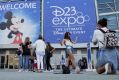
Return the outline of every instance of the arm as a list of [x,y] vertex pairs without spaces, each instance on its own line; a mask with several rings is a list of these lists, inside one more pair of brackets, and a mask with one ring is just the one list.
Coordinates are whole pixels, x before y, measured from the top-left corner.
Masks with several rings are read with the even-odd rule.
[[98,41],[97,42],[97,38],[96,35],[97,37],[95,30],[93,36],[92,41],[94,45],[96,45]]
[[18,48],[18,50],[22,52],[23,54],[22,44],[20,44]]
[[76,44],[76,41],[72,41],[73,44]]
[[28,43],[28,48],[31,49],[32,49],[31,42]]
[[53,46],[50,52],[51,53],[53,53],[55,49]]
[[46,45],[44,41],[44,47],[46,50]]
[[65,45],[65,39],[64,39],[60,42],[61,46]]
[[33,53],[32,42],[30,42],[29,45],[30,53],[31,57],[33,57]]
[[78,36],[76,36],[75,41],[72,41],[73,44],[76,44],[78,39]]

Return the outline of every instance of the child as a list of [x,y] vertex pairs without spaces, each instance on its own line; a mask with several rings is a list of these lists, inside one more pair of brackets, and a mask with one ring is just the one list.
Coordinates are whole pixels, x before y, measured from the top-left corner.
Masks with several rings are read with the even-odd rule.
[[34,71],[36,72],[38,70],[37,65],[37,61],[35,57],[34,62]]

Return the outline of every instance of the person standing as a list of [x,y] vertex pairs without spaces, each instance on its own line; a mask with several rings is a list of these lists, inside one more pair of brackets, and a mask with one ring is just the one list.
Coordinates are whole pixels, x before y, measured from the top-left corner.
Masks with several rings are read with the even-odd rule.
[[96,70],[98,74],[106,73],[107,74],[115,74],[117,69],[118,69],[118,67],[119,63],[118,65],[119,57],[118,59],[119,55],[118,57],[119,54],[116,49],[115,47],[109,48],[105,47],[103,43],[104,41],[104,33],[99,29],[101,29],[106,32],[110,31],[112,31],[108,29],[107,26],[107,19],[105,18],[101,19],[98,21],[98,23],[100,26],[100,28],[95,30],[94,32],[92,41],[95,46],[97,43],[99,47],[98,52],[98,57],[96,65]]
[[76,43],[72,41],[70,37],[71,33],[70,35],[70,32],[66,32],[64,36],[64,38],[61,43],[61,45],[65,45],[66,47],[66,58],[67,56],[66,62],[66,66],[70,65],[69,64],[69,60],[70,62],[71,60],[72,66],[74,69],[76,67],[75,63],[75,59],[73,53],[74,53],[73,44]]
[[33,48],[35,48],[36,57],[37,61],[37,64],[38,72],[42,72],[44,68],[43,65],[43,58],[45,54],[46,45],[44,41],[42,36],[40,35],[38,39],[38,41],[37,39],[33,45],[32,44]]
[[19,60],[19,66],[18,64],[19,71],[17,72],[21,72],[23,67],[23,63],[22,54],[23,54],[22,45],[20,43],[17,51],[17,53]]
[[52,56],[55,49],[55,48],[51,46],[50,42],[47,42],[46,48],[45,52],[46,50],[46,64],[48,72],[50,70],[52,70],[52,67],[50,63],[50,59]]
[[31,55],[31,42],[29,37],[26,37],[24,43],[21,44],[23,52],[22,56],[23,60],[23,70],[26,72],[28,72],[29,66],[29,59]]

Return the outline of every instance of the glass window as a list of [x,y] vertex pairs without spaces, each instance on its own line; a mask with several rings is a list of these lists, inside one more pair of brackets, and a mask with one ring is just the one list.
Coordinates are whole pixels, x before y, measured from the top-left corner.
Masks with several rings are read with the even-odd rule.
[[[115,0],[97,0],[97,6],[98,4],[97,8],[98,6],[98,12],[101,13],[102,13],[115,12],[116,10],[115,4]],[[118,3],[118,5],[119,5],[119,4]]]
[[117,0],[115,1],[116,11],[119,11],[119,0]]
[[[97,0],[97,5],[99,17],[99,19],[103,18],[107,18],[108,20],[108,28],[114,30],[119,30],[119,22],[118,24],[119,20],[119,12],[118,14],[119,8],[119,0]],[[116,33],[119,40],[119,32],[117,33]],[[104,14],[102,16],[102,13],[106,13]],[[114,12],[115,12],[115,13],[114,14]],[[110,14],[110,15],[109,16],[109,14]]]
[[107,2],[103,3],[98,3],[98,9],[99,13],[104,13],[111,12],[115,12],[116,10],[115,9],[114,2]]
[[117,16],[116,14],[111,14],[113,15],[106,15],[98,17],[100,18],[107,18],[108,20],[108,25],[107,25],[109,29],[116,30],[118,29],[118,25]]
[[106,13],[111,12],[113,11],[109,8],[105,9],[99,9],[99,11],[97,12],[102,13]]
[[113,0],[97,0],[98,3],[102,3],[109,2],[113,2]]
[[119,40],[119,33],[116,33],[116,34],[118,38],[118,42]]

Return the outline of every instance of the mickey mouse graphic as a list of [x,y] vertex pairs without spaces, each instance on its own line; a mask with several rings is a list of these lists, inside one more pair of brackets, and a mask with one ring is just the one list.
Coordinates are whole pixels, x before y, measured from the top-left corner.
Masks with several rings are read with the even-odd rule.
[[23,33],[22,34],[19,30],[20,26],[21,28],[23,23],[24,23],[24,19],[20,19],[12,15],[14,14],[10,11],[7,11],[4,16],[5,20],[6,19],[8,20],[5,22],[1,22],[0,24],[0,28],[1,30],[5,30],[6,28],[10,30],[9,35],[8,33],[8,38],[13,38],[13,33],[15,36],[15,38],[12,43],[14,44],[18,44],[22,43],[22,39]]

